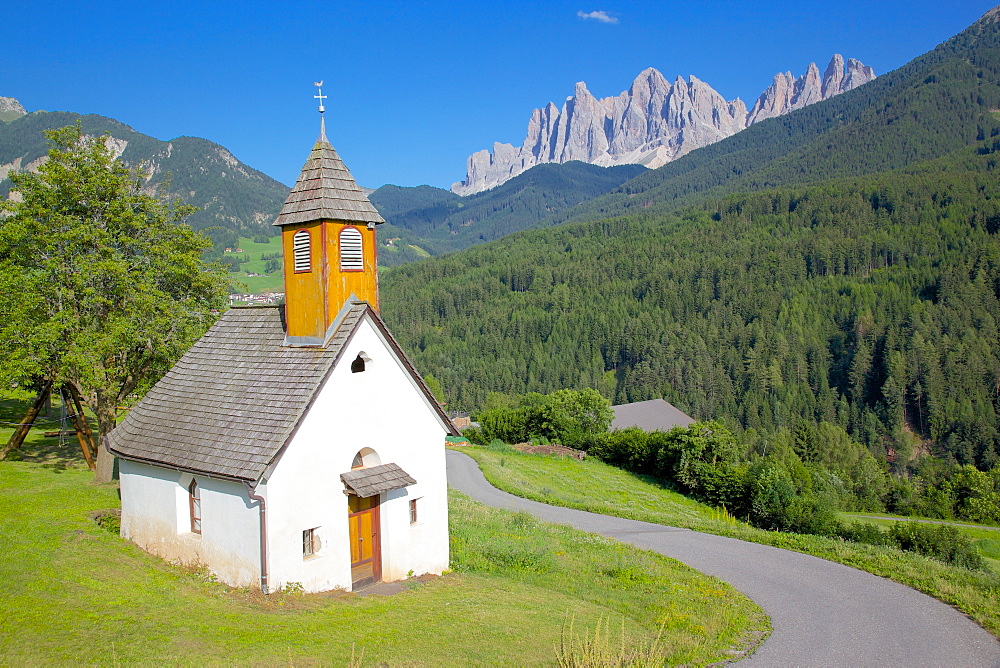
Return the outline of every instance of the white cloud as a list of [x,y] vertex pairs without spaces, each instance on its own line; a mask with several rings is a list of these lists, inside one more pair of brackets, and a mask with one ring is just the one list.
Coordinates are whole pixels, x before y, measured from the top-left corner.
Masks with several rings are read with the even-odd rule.
[[577,16],[583,19],[592,19],[603,23],[614,24],[618,23],[618,18],[611,16],[605,11],[601,10],[589,12],[577,11]]

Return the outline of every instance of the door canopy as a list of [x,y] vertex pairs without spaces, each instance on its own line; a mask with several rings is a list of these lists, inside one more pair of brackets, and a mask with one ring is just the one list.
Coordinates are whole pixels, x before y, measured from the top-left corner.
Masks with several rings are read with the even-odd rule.
[[345,493],[356,495],[363,498],[373,496],[388,491],[416,484],[416,480],[395,463],[389,463],[381,465],[349,471],[340,475],[341,479],[345,485]]

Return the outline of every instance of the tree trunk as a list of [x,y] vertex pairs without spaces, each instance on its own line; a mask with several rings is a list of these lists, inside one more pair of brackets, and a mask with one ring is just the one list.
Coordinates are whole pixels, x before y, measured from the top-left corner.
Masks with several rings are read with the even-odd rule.
[[90,450],[91,456],[88,460],[98,455],[98,445],[95,439],[84,411],[80,393],[73,383],[66,383],[71,395],[75,409],[75,413],[79,417],[78,424],[82,429],[85,438]]
[[[84,426],[86,419],[81,406],[76,396],[71,396],[74,403],[73,410],[68,412],[84,457],[89,467],[92,471],[96,471],[96,467],[90,441],[88,437],[89,428],[85,430]],[[60,391],[64,404],[67,402],[67,395],[74,395],[75,388],[71,384],[67,383]]]
[[97,391],[94,409],[97,417],[99,445],[96,461],[95,482],[100,483],[110,483],[114,478],[114,464],[115,458],[105,447],[105,438],[117,424],[117,403]]
[[113,481],[114,477],[114,469],[115,457],[104,447],[102,441],[102,446],[98,448],[98,454],[96,462],[95,475],[94,482],[101,483],[109,483]]
[[46,380],[29,410],[24,418],[15,430],[8,442],[0,454],[0,460],[4,459],[10,452],[21,445],[29,432],[31,427],[45,403],[50,393],[53,382],[50,380]]

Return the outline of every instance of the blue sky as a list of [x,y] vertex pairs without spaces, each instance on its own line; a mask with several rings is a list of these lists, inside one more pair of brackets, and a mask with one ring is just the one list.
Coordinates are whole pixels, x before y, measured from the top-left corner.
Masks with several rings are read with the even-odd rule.
[[531,110],[554,100],[559,106],[581,79],[598,98],[620,93],[644,67],[657,67],[668,79],[695,74],[729,99],[740,97],[750,105],[779,70],[801,75],[810,61],[824,67],[834,52],[859,59],[882,74],[927,51],[978,19],[993,4],[970,0],[795,2],[602,1],[496,2],[207,2],[35,2],[9,2],[3,11],[4,53],[0,76],[0,96],[17,97],[28,110],[62,110],[108,115],[161,140],[189,134],[217,141],[245,162],[287,184],[292,184],[319,130],[312,82],[325,80],[328,135],[361,185],[376,187],[385,183],[447,187],[464,177],[466,156],[497,141],[521,144]]

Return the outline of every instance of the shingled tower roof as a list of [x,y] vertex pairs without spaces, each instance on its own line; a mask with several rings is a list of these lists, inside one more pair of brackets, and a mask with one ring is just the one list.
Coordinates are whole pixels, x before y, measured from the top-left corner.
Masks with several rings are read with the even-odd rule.
[[328,141],[325,133],[321,133],[298,177],[297,181],[273,225],[279,226],[311,222],[321,220],[332,220],[380,224],[385,222],[358,185],[336,151]]

